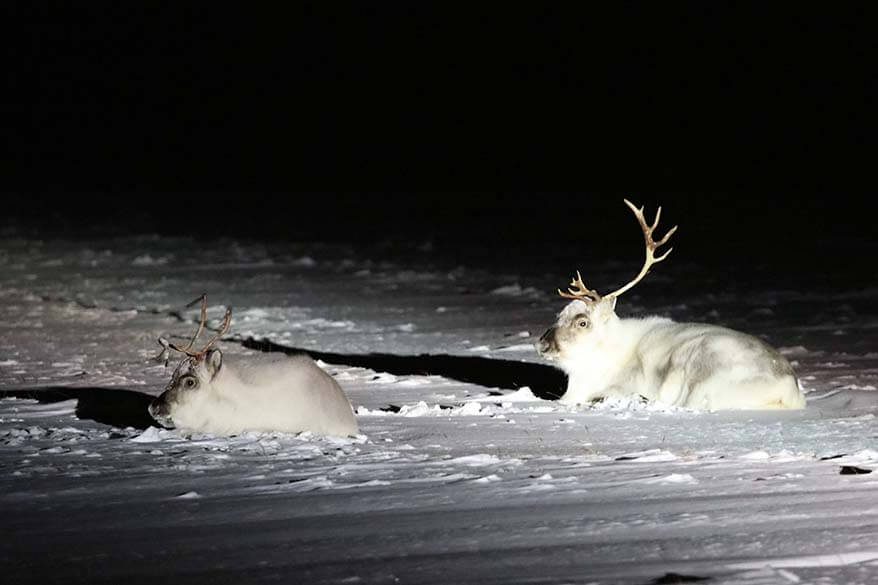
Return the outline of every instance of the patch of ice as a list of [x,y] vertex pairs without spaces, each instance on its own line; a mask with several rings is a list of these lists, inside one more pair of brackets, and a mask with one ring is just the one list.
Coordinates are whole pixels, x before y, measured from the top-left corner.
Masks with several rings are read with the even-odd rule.
[[266,309],[260,308],[250,308],[240,312],[236,317],[238,321],[248,321],[258,319],[264,319],[270,317],[270,313]]
[[366,481],[357,483],[337,483],[332,486],[338,489],[347,489],[356,488],[375,487],[386,486],[391,485],[390,481],[374,479]]
[[[399,381],[399,385],[402,386],[413,387],[426,385],[430,385],[434,380],[427,376],[412,376]],[[454,395],[450,395],[450,398],[454,399]]]
[[532,402],[530,401],[542,402],[542,400],[535,396],[529,386],[523,386],[511,393],[502,395],[503,402]]
[[437,414],[441,412],[441,407],[437,404],[430,407],[425,401],[420,401],[414,405],[403,405],[399,412],[399,416],[410,417],[414,417],[427,416],[431,414]]
[[492,474],[473,480],[474,483],[484,484],[497,482],[502,481],[501,477],[495,474]]
[[392,374],[385,372],[379,372],[374,375],[371,379],[366,382],[368,384],[391,384],[397,382],[398,378]]
[[358,406],[355,410],[356,416],[386,416],[388,413],[379,409],[370,409],[364,406]]
[[503,404],[517,402],[543,402],[534,395],[530,387],[526,386],[522,386],[516,391],[499,396],[481,395],[468,400],[472,402],[492,402],[501,401]]
[[304,256],[290,262],[290,266],[310,268],[316,266],[317,262],[313,258],[309,256]]
[[297,481],[289,485],[292,490],[302,492],[329,489],[343,490],[348,489],[378,487],[392,485],[388,481],[375,479],[362,482],[347,483],[337,482],[330,479],[324,475],[310,477]]
[[464,456],[441,461],[441,463],[449,465],[464,465],[472,467],[478,467],[499,464],[503,461],[494,455],[483,453]]
[[645,451],[626,453],[616,458],[617,461],[622,460],[630,460],[640,462],[661,462],[678,460],[678,456],[668,451],[659,449],[653,449]]
[[805,355],[811,353],[805,346],[797,345],[799,346],[782,347],[778,348],[779,353],[785,356],[800,356]]
[[510,285],[498,287],[490,291],[490,294],[506,296],[523,297],[538,298],[542,297],[542,293],[533,287],[529,287],[523,288],[518,282]]
[[322,318],[316,318],[297,323],[291,323],[290,326],[296,329],[308,328],[319,329],[354,329],[355,325],[352,321],[335,321]]
[[786,462],[799,461],[803,459],[803,457],[795,454],[788,450],[782,450],[775,454],[771,456],[772,461],[780,463]]
[[813,454],[806,455],[797,454],[784,449],[772,454],[764,450],[757,450],[742,454],[738,456],[739,459],[753,461],[770,461],[774,463],[783,463],[796,461],[800,461],[804,459],[811,459]]
[[644,483],[655,484],[697,484],[698,482],[691,474],[681,474],[673,473],[665,476],[644,480]]
[[761,480],[767,480],[765,481],[774,480],[786,480],[803,478],[805,474],[795,473],[783,473],[781,474],[775,474],[759,478]]
[[[347,437],[327,435],[314,435],[309,437],[336,447],[352,445],[361,445],[368,442],[368,437],[363,434],[359,434],[352,437]],[[296,438],[303,439],[306,433],[300,433]]]
[[334,482],[329,479],[325,476],[317,476],[313,477],[307,478],[292,484],[291,487],[296,491],[312,491],[322,489],[330,488],[334,486]]
[[174,496],[178,499],[197,499],[202,497],[198,492],[194,491],[189,491],[176,496]]
[[438,474],[432,474],[426,477],[413,478],[404,480],[401,480],[408,483],[419,483],[434,482],[453,483],[461,481],[476,479],[479,476],[468,473],[453,473],[449,474],[445,473],[440,473]]
[[533,344],[526,343],[524,344],[518,344],[502,347],[494,351],[501,352],[507,352],[530,351],[534,351],[534,347]]
[[169,260],[169,256],[163,256],[155,258],[149,254],[144,254],[133,259],[131,263],[134,266],[160,266],[168,264]]
[[848,366],[848,364],[841,362],[828,361],[828,362],[817,363],[816,366],[819,367],[834,369],[837,368],[843,368]]
[[39,451],[42,453],[53,454],[67,453],[70,450],[60,446],[55,446],[57,447],[46,448]]
[[468,402],[462,406],[458,408],[452,409],[452,414],[460,416],[468,416],[477,415],[481,413],[481,405],[477,402]]
[[169,438],[179,438],[179,436],[176,432],[151,426],[140,434],[128,440],[132,441],[130,442],[141,443],[159,442]]

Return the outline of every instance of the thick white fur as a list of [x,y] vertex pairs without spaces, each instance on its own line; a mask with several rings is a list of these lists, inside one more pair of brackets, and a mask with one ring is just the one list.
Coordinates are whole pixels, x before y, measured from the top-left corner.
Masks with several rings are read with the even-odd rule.
[[578,300],[571,301],[562,311],[554,328],[548,331],[537,348],[542,355],[552,360],[568,374],[568,388],[560,402],[568,404],[586,404],[596,399],[612,396],[643,397],[650,401],[698,409],[792,409],[805,407],[805,400],[791,366],[778,352],[756,337],[718,326],[696,323],[678,323],[666,318],[656,317],[621,319],[614,312],[615,298],[610,297],[592,307]]
[[[351,404],[337,382],[306,355],[276,356],[269,358],[224,359],[218,350],[212,350],[202,361],[186,360],[178,369],[167,391],[149,408],[158,421],[189,430],[224,435],[237,434],[245,430],[295,432],[311,431],[318,434],[344,436],[357,435],[358,428]],[[193,389],[187,389],[183,381],[184,376],[196,376],[199,384]],[[164,399],[165,417],[155,404]]]

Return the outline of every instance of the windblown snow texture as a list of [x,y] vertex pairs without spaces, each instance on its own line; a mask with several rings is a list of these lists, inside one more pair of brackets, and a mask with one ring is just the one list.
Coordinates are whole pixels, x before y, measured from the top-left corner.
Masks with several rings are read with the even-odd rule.
[[[607,401],[579,411],[557,404],[564,377],[537,357],[531,346],[564,304],[553,291],[569,277],[571,266],[494,267],[443,259],[430,245],[404,251],[378,246],[266,244],[145,237],[73,243],[6,236],[0,249],[0,509],[6,536],[0,543],[0,569],[6,583],[272,583],[656,583],[709,578],[711,583],[868,583],[878,578],[878,408],[877,291],[873,289],[819,289],[804,281],[794,288],[735,289],[735,282],[716,283],[715,268],[671,261],[618,305],[620,315],[652,314],[723,324],[760,336],[787,355],[807,392],[808,408],[793,412],[700,412],[632,401]],[[222,438],[159,429],[145,407],[166,385],[172,370],[153,360],[160,335],[179,342],[192,333],[198,314],[184,305],[206,291],[211,328],[234,306],[232,330],[219,345],[228,355],[248,356],[263,351],[307,352],[344,387],[356,410],[362,435],[348,439],[262,432]],[[589,268],[593,282],[623,282],[629,266],[609,262]]]

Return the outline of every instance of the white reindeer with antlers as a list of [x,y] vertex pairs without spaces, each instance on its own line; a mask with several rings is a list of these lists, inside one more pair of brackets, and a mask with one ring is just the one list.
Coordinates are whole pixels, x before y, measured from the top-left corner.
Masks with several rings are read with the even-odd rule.
[[359,432],[351,404],[337,382],[305,354],[290,356],[276,354],[268,358],[249,357],[245,360],[226,360],[219,349],[211,348],[231,327],[231,309],[227,310],[221,327],[202,349],[195,352],[192,348],[206,324],[206,295],[202,295],[200,324],[186,347],[180,347],[160,339],[163,350],[159,357],[164,358],[170,348],[186,356],[176,369],[165,391],[151,403],[148,409],[153,418],[164,426],[222,435],[238,434],[246,430],[296,432],[308,431],[325,435],[352,436]]
[[634,212],[643,232],[646,245],[646,258],[640,273],[631,281],[612,293],[601,295],[584,284],[578,271],[567,292],[558,291],[562,297],[573,299],[559,314],[556,324],[545,332],[535,346],[539,354],[554,362],[568,374],[567,391],[559,401],[571,405],[580,405],[609,397],[640,397],[665,404],[700,409],[792,409],[804,407],[805,401],[790,363],[773,348],[754,336],[715,325],[696,323],[679,323],[660,317],[621,319],[614,312],[617,298],[644,278],[653,264],[664,261],[671,249],[656,258],[655,250],[666,243],[677,228],[672,228],[658,241],[653,241],[653,233],[658,226],[661,210],[659,206],[653,225],[648,225],[643,212],[626,199],[625,204]]

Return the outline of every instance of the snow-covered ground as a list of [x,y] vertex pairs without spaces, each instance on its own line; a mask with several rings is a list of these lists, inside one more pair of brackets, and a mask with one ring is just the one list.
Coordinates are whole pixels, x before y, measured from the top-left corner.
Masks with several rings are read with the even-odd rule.
[[[550,400],[564,390],[563,376],[538,358],[531,346],[564,303],[554,292],[578,267],[559,262],[504,263],[502,268],[425,244],[409,247],[204,240],[150,236],[86,241],[41,240],[9,232],[0,239],[0,505],[0,571],[4,583],[219,583],[669,583],[705,578],[712,583],[878,583],[878,289],[823,286],[808,279],[781,285],[760,279],[757,268],[702,266],[678,254],[618,303],[621,316],[653,313],[732,326],[763,337],[788,356],[807,390],[808,409],[794,412],[699,412],[617,401],[575,411]],[[160,335],[179,342],[192,333],[198,310],[184,305],[207,292],[212,326],[233,306],[233,329],[220,345],[227,354],[305,350],[339,381],[356,408],[362,435],[352,439],[264,433],[221,438],[158,429],[145,407],[163,389],[172,371],[154,360]],[[610,260],[588,266],[587,281],[607,288],[631,275],[630,263]]]

